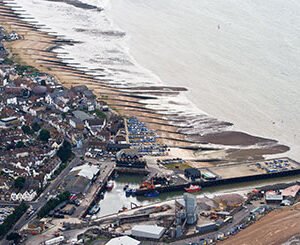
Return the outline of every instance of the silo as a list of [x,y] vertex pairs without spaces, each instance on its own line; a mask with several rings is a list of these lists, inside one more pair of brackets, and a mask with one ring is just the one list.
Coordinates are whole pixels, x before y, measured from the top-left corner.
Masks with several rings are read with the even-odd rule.
[[197,220],[197,212],[196,214],[197,206],[197,201],[195,196],[191,194],[187,193],[185,193],[184,196],[186,212],[187,224],[190,225],[195,224]]

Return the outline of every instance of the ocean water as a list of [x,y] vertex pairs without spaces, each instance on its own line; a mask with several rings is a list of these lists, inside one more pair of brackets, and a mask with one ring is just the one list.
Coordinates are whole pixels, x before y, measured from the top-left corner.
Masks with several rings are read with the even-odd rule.
[[292,0],[230,0],[226,1],[210,0],[163,0],[115,0],[107,1],[87,0],[75,1],[89,4],[99,8],[89,9],[69,4],[63,1],[31,0],[14,0],[38,21],[57,33],[82,43],[71,46],[67,46],[56,50],[62,58],[72,58],[88,71],[96,75],[101,75],[111,84],[118,87],[156,85],[164,84],[189,88],[187,92],[175,97],[161,97],[158,103],[154,101],[148,106],[160,110],[164,109],[185,114],[208,115],[234,124],[233,128],[256,135],[276,139],[292,148],[287,155],[300,160],[300,68],[300,1]]
[[130,51],[137,61],[160,77],[166,84],[189,87],[188,97],[198,108],[219,119],[234,123],[234,128],[256,135],[273,138],[292,147],[289,154],[297,159],[300,159],[300,45],[300,2],[291,0],[284,1],[280,0],[231,0],[227,1],[211,0],[163,0],[112,0],[112,6],[110,12],[114,23],[130,35],[129,42]]

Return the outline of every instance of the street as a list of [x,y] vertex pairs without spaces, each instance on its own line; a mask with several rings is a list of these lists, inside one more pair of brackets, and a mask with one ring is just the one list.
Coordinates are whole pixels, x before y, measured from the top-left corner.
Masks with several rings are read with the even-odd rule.
[[[83,153],[83,149],[76,149],[76,151],[72,151],[75,153],[75,158],[71,160],[71,162],[62,171],[46,188],[36,201],[28,203],[30,206],[31,204],[34,211],[30,217],[28,218],[27,214],[25,213],[12,228],[8,233],[8,234],[13,231],[18,231],[25,225],[35,218],[38,212],[47,202],[47,192],[52,193],[53,191],[57,191],[58,188],[73,167],[77,166],[80,162],[80,157]],[[5,238],[0,241],[0,245],[5,245],[6,243]]]

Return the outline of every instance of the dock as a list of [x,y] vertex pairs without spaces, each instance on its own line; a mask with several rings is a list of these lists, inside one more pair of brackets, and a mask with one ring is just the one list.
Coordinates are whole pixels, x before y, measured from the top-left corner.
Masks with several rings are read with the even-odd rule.
[[[215,177],[211,179],[206,179],[202,177],[201,180],[191,182],[187,182],[183,184],[163,186],[160,186],[150,190],[148,189],[140,189],[136,190],[136,196],[142,196],[147,193],[151,192],[155,190],[161,193],[169,192],[174,191],[184,191],[184,188],[188,187],[192,184],[201,186],[202,188],[209,187],[226,185],[230,184],[246,182],[269,179],[290,176],[294,176],[300,174],[300,164],[297,162],[289,158],[277,158],[275,159],[265,160],[261,162],[252,162],[236,164],[231,164],[219,166],[208,168],[200,168],[202,175],[206,173],[210,173],[210,175]],[[276,169],[275,166],[279,166]]]

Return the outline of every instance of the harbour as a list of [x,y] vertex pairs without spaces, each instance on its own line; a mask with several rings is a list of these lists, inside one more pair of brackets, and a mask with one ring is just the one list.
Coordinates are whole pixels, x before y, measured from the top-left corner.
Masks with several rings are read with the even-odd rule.
[[[89,20],[78,23],[75,36],[66,28],[62,34],[60,28],[50,34],[42,29],[44,16],[26,18],[18,13],[19,4],[36,10],[33,2],[20,0],[0,0],[1,24],[0,35],[1,39],[0,54],[0,75],[3,81],[0,92],[1,112],[0,125],[3,138],[1,160],[4,164],[1,180],[7,188],[1,191],[3,229],[1,244],[15,232],[30,245],[56,241],[72,244],[88,244],[100,239],[133,239],[139,242],[152,241],[158,244],[175,243],[180,240],[187,242],[190,238],[199,243],[199,239],[205,239],[205,245],[224,240],[251,225],[259,223],[261,217],[282,210],[287,213],[296,211],[300,198],[300,164],[289,156],[289,145],[284,142],[232,130],[232,123],[213,118],[208,115],[190,113],[194,110],[183,106],[182,93],[187,92],[187,88],[158,85],[154,83],[132,83],[114,78],[127,70],[113,65],[119,61],[113,52],[108,52],[111,63],[103,61],[103,67],[97,69],[94,65],[98,63],[91,60],[91,66],[74,57],[66,57],[56,50],[63,49],[65,55],[70,47],[93,47],[90,38],[81,39]],[[108,38],[122,38],[125,33],[102,30],[96,34]],[[89,14],[98,20],[103,17],[94,12],[85,11],[82,16]],[[63,2],[59,10],[70,11],[69,3]],[[17,217],[10,223],[9,212]],[[49,3],[49,10],[58,3]],[[291,223],[297,215],[291,215]],[[133,64],[129,62],[127,68]]]
[[[134,209],[141,206],[146,206],[154,203],[158,203],[182,197],[185,187],[190,185],[189,184],[163,189],[158,197],[148,198],[144,196],[146,192],[137,192],[141,195],[127,197],[123,188],[127,183],[130,187],[138,189],[140,185],[144,180],[144,176],[140,176],[135,174],[128,174],[120,173],[118,177],[113,180],[115,184],[113,190],[109,192],[105,192],[102,199],[97,202],[101,207],[100,212],[95,217],[99,218],[126,210]],[[197,196],[210,195],[225,193],[229,193],[235,191],[241,191],[268,185],[275,185],[279,183],[287,183],[299,181],[300,174],[299,172],[292,175],[280,176],[272,176],[271,178],[253,179],[244,179],[240,182],[236,182],[232,180],[227,182],[226,184],[222,183],[215,185],[207,185],[199,192],[193,194]]]

